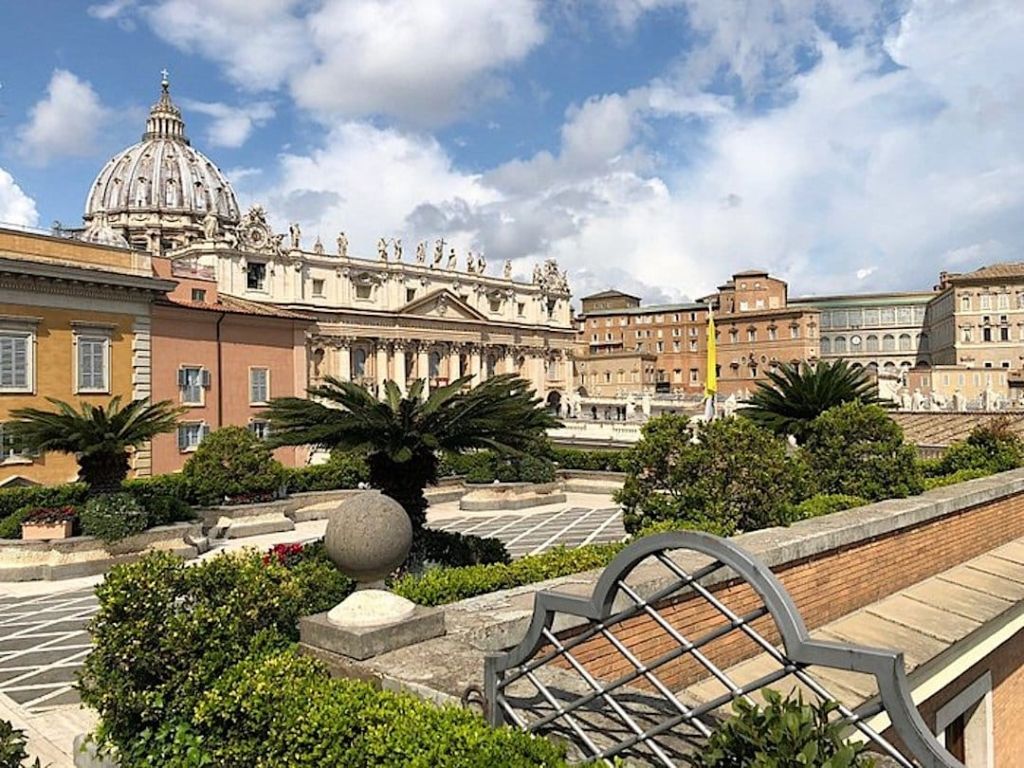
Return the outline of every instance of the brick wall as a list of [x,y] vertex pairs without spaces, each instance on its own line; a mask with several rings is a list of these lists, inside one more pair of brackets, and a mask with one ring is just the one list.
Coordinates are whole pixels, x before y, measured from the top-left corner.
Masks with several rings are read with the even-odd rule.
[[[780,566],[773,569],[792,596],[811,630],[1024,535],[1024,494],[1015,494],[971,507],[926,522]],[[615,634],[641,661],[649,662],[678,647],[677,643],[649,617],[641,615],[615,626]],[[723,623],[721,617],[702,597],[689,595],[660,607],[663,617],[692,641]],[[572,652],[595,676],[607,680],[632,672],[635,667],[605,639],[597,636]],[[703,651],[718,667],[727,667],[761,652],[759,647],[736,630],[710,643]],[[747,583],[733,581],[717,585],[712,592],[736,613],[741,615],[757,608],[762,603]],[[687,656],[659,669],[659,677],[677,689],[708,676],[699,663]],[[775,643],[780,641],[770,618],[764,617],[753,625]],[[1024,709],[1024,689],[1018,706]]]

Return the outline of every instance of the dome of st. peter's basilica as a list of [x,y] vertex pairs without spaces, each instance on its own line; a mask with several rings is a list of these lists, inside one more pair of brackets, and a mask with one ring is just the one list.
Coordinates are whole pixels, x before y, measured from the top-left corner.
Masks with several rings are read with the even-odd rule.
[[239,223],[240,214],[237,200],[229,182],[213,162],[191,145],[185,134],[185,126],[179,109],[170,98],[168,81],[165,73],[162,81],[160,98],[151,108],[143,140],[123,150],[108,161],[92,186],[87,201],[84,216],[87,229],[110,228],[134,247],[158,253],[182,246],[203,236],[203,222],[211,213],[216,216],[218,229],[233,228]]

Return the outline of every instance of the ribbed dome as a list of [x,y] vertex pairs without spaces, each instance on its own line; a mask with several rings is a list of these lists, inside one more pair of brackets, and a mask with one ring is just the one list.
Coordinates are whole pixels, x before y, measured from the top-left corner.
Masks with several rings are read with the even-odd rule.
[[240,219],[238,203],[230,184],[213,162],[191,146],[186,136],[180,110],[171,102],[168,79],[164,75],[160,99],[151,109],[142,141],[122,151],[107,163],[91,188],[84,215],[87,221],[100,212],[112,218],[120,214],[163,214],[189,218],[198,224],[211,210],[227,225],[237,224]]

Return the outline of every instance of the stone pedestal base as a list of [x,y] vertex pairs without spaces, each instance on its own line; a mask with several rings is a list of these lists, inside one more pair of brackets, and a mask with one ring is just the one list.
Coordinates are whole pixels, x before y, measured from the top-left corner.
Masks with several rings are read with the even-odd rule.
[[[392,623],[362,624],[340,624],[330,620],[327,612],[301,618],[299,624],[301,644],[321,649],[357,660],[362,660],[443,635],[445,631],[443,609],[415,606],[403,618]],[[343,602],[338,608],[345,606]]]

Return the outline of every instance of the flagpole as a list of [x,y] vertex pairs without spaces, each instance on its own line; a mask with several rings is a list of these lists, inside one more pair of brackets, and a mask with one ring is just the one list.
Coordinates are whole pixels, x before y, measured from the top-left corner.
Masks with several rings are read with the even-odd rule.
[[717,346],[715,325],[713,311],[713,303],[709,301],[708,306],[708,322],[706,330],[707,342],[707,348],[705,394],[705,404],[704,415],[705,421],[711,421],[715,418],[716,412],[717,378]]

